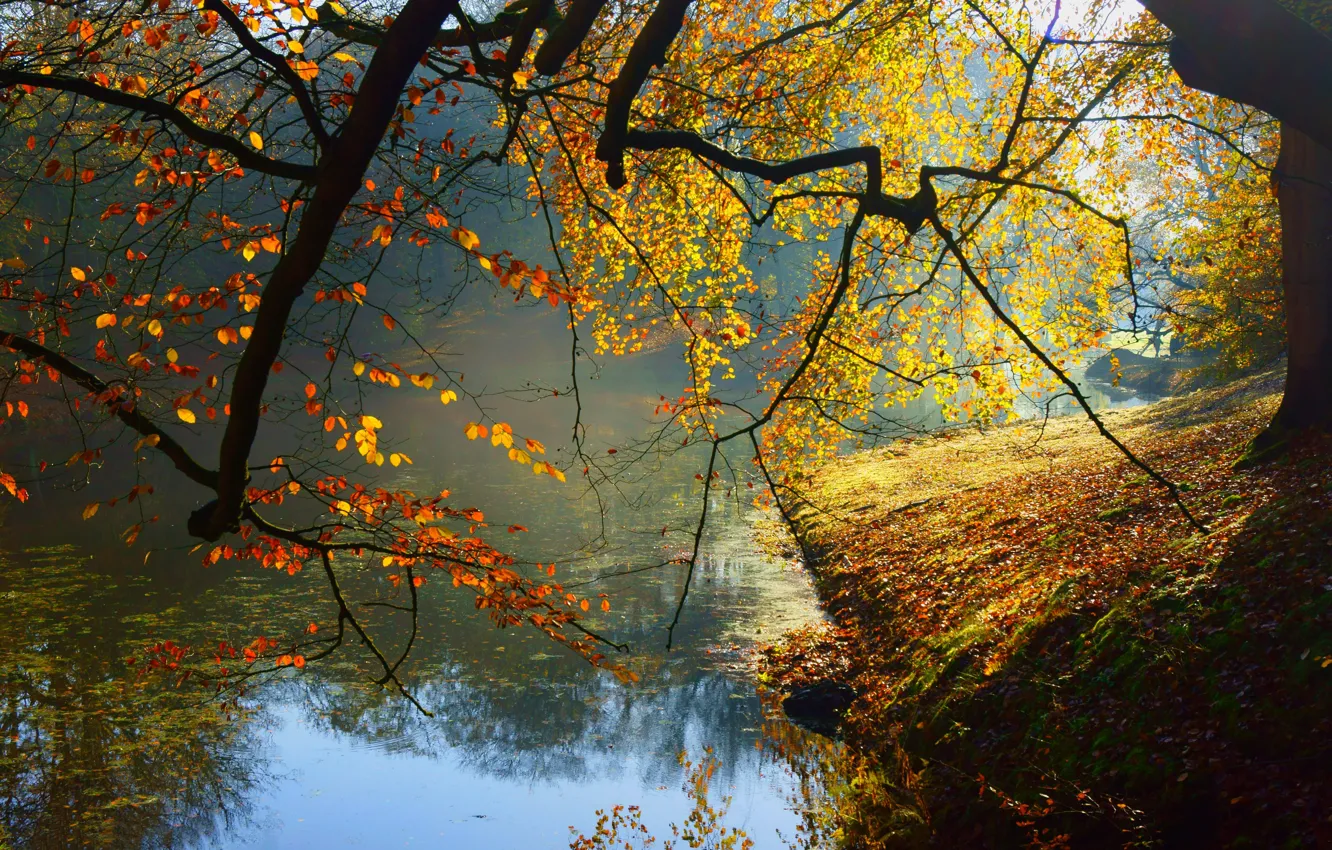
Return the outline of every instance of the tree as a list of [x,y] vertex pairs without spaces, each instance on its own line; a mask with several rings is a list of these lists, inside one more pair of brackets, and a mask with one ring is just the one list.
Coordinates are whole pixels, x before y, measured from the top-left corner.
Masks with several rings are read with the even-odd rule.
[[[311,658],[337,645],[348,627],[376,653],[390,683],[416,636],[395,660],[377,649],[341,592],[334,559],[370,558],[408,597],[400,607],[415,622],[418,585],[436,571],[472,591],[500,625],[531,624],[601,664],[600,638],[579,621],[591,604],[548,578],[554,566],[519,564],[487,538],[483,514],[375,478],[410,459],[393,444],[394,427],[371,412],[381,391],[422,389],[476,409],[465,430],[551,482],[580,467],[588,488],[602,495],[636,462],[702,444],[700,521],[684,535],[691,573],[714,492],[766,491],[783,511],[800,498],[803,473],[850,437],[865,444],[902,433],[897,407],[930,390],[949,416],[1005,419],[1019,399],[1071,396],[1107,437],[1187,510],[1176,485],[1107,430],[1070,371],[1119,318],[1134,326],[1157,319],[1136,267],[1134,165],[1148,151],[1134,127],[1194,128],[1210,100],[1180,89],[1169,75],[1164,30],[1148,16],[1128,20],[1113,3],[1096,3],[1075,19],[1057,3],[897,0],[606,3],[602,0],[526,0],[476,21],[453,0],[358,5],[164,0],[147,5],[4,3],[7,46],[0,60],[10,151],[3,184],[13,223],[0,291],[0,341],[15,354],[5,366],[7,416],[61,404],[101,442],[82,437],[71,463],[159,456],[211,495],[187,523],[213,559],[248,556],[290,571],[314,562],[328,575],[339,628]],[[410,264],[439,267],[454,262],[453,286],[491,286],[566,312],[576,360],[588,328],[596,351],[632,354],[663,328],[682,339],[692,381],[676,399],[660,398],[654,435],[620,454],[593,452],[580,402],[565,463],[547,461],[544,443],[489,415],[485,394],[442,365],[438,344],[418,338],[411,321],[449,301]],[[495,197],[524,203],[545,231],[549,247],[487,247],[468,223]],[[390,340],[414,359],[363,353],[368,338]],[[271,462],[255,461],[262,424],[282,450]],[[577,367],[568,386],[533,392],[579,396]],[[1,483],[21,499],[21,483],[9,474]],[[297,654],[263,645],[282,664]]]
[[1332,28],[1324,15],[1319,28],[1318,4],[1293,1],[1286,6],[1274,0],[1227,0],[1221,3],[1201,3],[1190,0],[1152,0],[1145,5],[1176,34],[1171,49],[1172,64],[1187,85],[1265,110],[1282,121],[1281,154],[1273,173],[1282,221],[1282,273],[1288,343],[1286,394],[1270,428],[1254,443],[1254,455],[1280,445],[1291,431],[1332,426],[1332,381],[1326,368],[1332,357],[1332,109],[1317,94],[1332,84]]

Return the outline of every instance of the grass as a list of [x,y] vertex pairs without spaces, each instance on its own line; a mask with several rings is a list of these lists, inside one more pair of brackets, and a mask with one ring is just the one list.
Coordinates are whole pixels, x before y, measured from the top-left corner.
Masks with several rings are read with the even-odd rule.
[[820,473],[796,519],[836,626],[793,636],[770,654],[771,674],[793,685],[837,669],[862,693],[848,720],[848,741],[892,793],[861,794],[842,815],[847,846],[922,846],[922,830],[893,830],[906,808],[930,826],[935,846],[1071,846],[1304,847],[1332,841],[1332,717],[1332,628],[1332,442],[1312,439],[1275,464],[1239,471],[1231,467],[1279,402],[1279,379],[1269,375],[1106,417],[1110,426],[1135,452],[1187,489],[1187,504],[1210,528],[1196,533],[1165,494],[1078,418],[989,430],[960,430],[850,458]]

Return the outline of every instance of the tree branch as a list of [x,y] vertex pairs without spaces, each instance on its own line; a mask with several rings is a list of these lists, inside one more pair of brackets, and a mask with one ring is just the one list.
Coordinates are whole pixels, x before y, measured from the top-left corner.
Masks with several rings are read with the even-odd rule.
[[396,110],[403,88],[446,17],[458,11],[457,0],[410,0],[386,33],[370,62],[349,115],[331,147],[294,238],[272,272],[256,317],[253,334],[236,368],[230,401],[231,413],[219,452],[218,499],[210,511],[192,514],[189,527],[192,534],[213,541],[236,525],[241,515],[248,478],[248,456],[257,432],[263,396],[270,371],[279,354],[292,307],[320,266],[341,217],[356,192]]
[[229,135],[200,126],[179,109],[154,99],[106,88],[86,80],[55,75],[46,75],[14,70],[0,69],[0,86],[29,86],[40,89],[62,91],[84,96],[101,103],[120,107],[167,121],[175,126],[188,137],[205,146],[230,153],[241,167],[279,177],[313,183],[318,172],[315,166],[281,161],[266,157],[247,147],[239,140]]
[[628,126],[632,104],[647,79],[652,67],[664,63],[670,46],[683,27],[685,14],[693,0],[659,0],[634,42],[615,80],[610,84],[604,129],[596,147],[596,158],[607,164],[607,181],[611,188],[618,189],[626,184],[623,160],[624,150],[629,132]]
[[541,75],[552,76],[558,74],[569,57],[583,42],[607,0],[571,0],[564,19],[548,36],[537,51],[534,62],[535,68]]
[[899,221],[911,233],[917,232],[934,209],[938,199],[927,177],[922,172],[920,192],[909,198],[900,198],[882,194],[882,152],[873,145],[814,154],[778,163],[770,163],[734,154],[690,132],[669,130],[646,131],[635,129],[628,132],[623,148],[647,151],[678,149],[685,150],[727,169],[747,174],[778,184],[802,175],[859,164],[866,166],[867,188],[859,198],[866,215],[886,217]]
[[1002,307],[995,296],[975,272],[952,232],[935,215],[929,221],[958,263],[966,279],[982,297],[993,313],[1019,340],[1067,389],[1097,428],[1100,434],[1128,459],[1168,492],[1187,520],[1196,530],[1204,534],[1208,533],[1207,527],[1193,515],[1183,500],[1178,486],[1136,455],[1108,429],[1081,389],[1017,323]]
[[130,403],[121,403],[119,395],[112,386],[58,352],[10,331],[0,330],[0,344],[53,368],[91,393],[101,396],[110,392],[109,396],[99,399],[126,425],[143,436],[154,436],[158,438],[155,447],[169,458],[180,472],[192,480],[210,489],[217,488],[217,473],[202,466],[176,441]]
[[253,56],[270,67],[285,80],[320,148],[326,148],[331,141],[307,87],[286,59],[259,42],[232,9],[222,0],[204,0],[203,8],[217,13],[227,24],[242,46]]

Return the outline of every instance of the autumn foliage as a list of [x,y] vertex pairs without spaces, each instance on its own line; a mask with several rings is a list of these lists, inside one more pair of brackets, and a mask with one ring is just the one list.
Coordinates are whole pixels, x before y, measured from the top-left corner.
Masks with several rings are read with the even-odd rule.
[[[559,456],[545,447],[568,423],[496,421],[479,388],[443,359],[448,344],[417,334],[454,289],[480,287],[561,313],[594,353],[633,354],[657,334],[681,343],[691,378],[676,397],[654,405],[653,447],[705,446],[698,531],[683,540],[696,559],[710,495],[753,489],[785,511],[797,502],[809,469],[836,454],[847,437],[875,443],[910,427],[902,407],[925,396],[952,418],[1006,420],[1020,398],[1069,393],[1094,417],[1070,372],[1115,326],[1158,319],[1160,292],[1143,272],[1141,161],[1203,129],[1224,143],[1249,129],[1171,76],[1162,26],[1109,3],[911,2],[521,2],[477,22],[452,0],[373,4],[159,0],[151,4],[5,4],[0,93],[7,119],[0,308],[4,417],[27,417],[31,408],[87,428],[67,453],[45,459],[37,475],[85,471],[112,457],[141,471],[143,485],[113,502],[87,504],[83,514],[154,497],[153,479],[181,475],[208,494],[184,522],[208,561],[239,557],[291,572],[313,565],[327,576],[338,624],[320,645],[336,647],[348,629],[374,645],[342,595],[337,573],[350,561],[383,571],[415,613],[419,583],[439,578],[469,592],[500,626],[533,626],[600,665],[605,641],[579,622],[592,603],[551,580],[549,565],[521,564],[489,535],[482,508],[394,486],[385,473],[413,462],[402,427],[376,406],[386,392],[419,393],[470,409],[466,438],[533,471],[533,486],[558,486],[579,468],[587,488],[612,488],[629,465],[589,451],[581,418]],[[477,208],[498,197],[534,216],[545,244],[479,231]],[[173,505],[149,508],[122,535],[133,544],[147,524],[184,519]],[[1136,459],[1153,484],[1185,506],[1173,482]],[[21,501],[29,484],[8,471],[0,487]],[[402,664],[375,649],[387,684]]]

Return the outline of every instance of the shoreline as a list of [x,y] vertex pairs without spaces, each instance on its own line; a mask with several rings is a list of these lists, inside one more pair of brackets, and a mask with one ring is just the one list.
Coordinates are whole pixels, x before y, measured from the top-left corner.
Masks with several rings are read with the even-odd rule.
[[1187,488],[1184,498],[1209,526],[1209,534],[1196,534],[1166,495],[1126,461],[1081,417],[942,433],[848,457],[815,474],[805,503],[790,511],[796,536],[831,624],[790,633],[765,656],[765,676],[789,690],[833,677],[860,693],[842,725],[859,780],[835,795],[846,847],[1006,846],[1316,846],[1332,837],[1332,774],[1314,750],[1332,737],[1332,667],[1319,667],[1332,650],[1332,444],[1319,440],[1266,467],[1238,472],[1230,467],[1279,401],[1281,377],[1270,373],[1107,415],[1107,424],[1131,446],[1152,446],[1145,459]]

